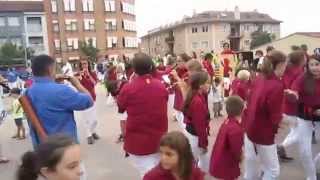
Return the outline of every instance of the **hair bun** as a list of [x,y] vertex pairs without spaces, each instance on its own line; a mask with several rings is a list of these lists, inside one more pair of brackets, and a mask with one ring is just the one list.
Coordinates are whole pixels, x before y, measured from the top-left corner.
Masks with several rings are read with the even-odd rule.
[[39,170],[38,169],[37,160],[37,156],[35,152],[34,152],[28,151],[30,152],[25,153],[22,158],[22,163],[20,166],[17,174],[18,180],[22,180],[26,179],[31,180],[36,180],[38,177]]

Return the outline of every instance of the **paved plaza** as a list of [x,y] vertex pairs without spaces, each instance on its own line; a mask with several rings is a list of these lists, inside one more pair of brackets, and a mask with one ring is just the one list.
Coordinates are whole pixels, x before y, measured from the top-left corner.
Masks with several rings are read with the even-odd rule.
[[[88,174],[90,180],[140,180],[138,173],[131,165],[124,156],[125,156],[124,152],[122,149],[122,144],[117,144],[115,143],[120,130],[119,123],[120,118],[117,112],[117,107],[114,105],[107,104],[106,90],[101,86],[97,86],[97,107],[99,122],[99,134],[101,135],[101,139],[93,145],[87,145],[84,128],[84,119],[82,119],[81,112],[76,112],[76,117],[78,125],[82,151]],[[0,140],[4,150],[4,154],[10,158],[11,162],[5,165],[0,165],[0,180],[13,180],[16,168],[19,163],[19,159],[23,153],[31,149],[31,145],[30,138],[24,141],[19,141],[11,139],[11,137],[15,132],[14,121],[9,118],[6,121],[0,128]],[[295,156],[295,161],[281,164],[281,176],[280,180],[303,180],[304,174],[297,155],[294,151],[290,151],[290,155]],[[211,125],[210,148],[211,149],[219,127],[223,119],[211,121]],[[172,97],[169,104],[169,130],[179,130],[178,124],[172,120]],[[319,144],[314,146],[314,152],[320,152],[320,141]],[[5,105],[9,104],[8,99],[5,99]]]

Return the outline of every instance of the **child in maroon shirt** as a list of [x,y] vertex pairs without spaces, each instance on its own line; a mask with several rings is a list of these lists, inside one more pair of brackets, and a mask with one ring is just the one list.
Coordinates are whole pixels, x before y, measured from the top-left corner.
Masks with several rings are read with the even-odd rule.
[[192,153],[192,151],[187,138],[181,132],[175,131],[176,132],[171,132],[163,136],[160,142],[160,152],[161,156],[160,163],[156,167],[151,170],[144,176],[143,180],[175,180],[179,179],[188,180],[204,180],[204,174],[194,163],[194,159]]
[[230,96],[226,102],[226,109],[228,117],[221,126],[215,143],[213,149],[211,157],[210,165],[210,169],[209,171],[211,175],[217,178],[225,180],[232,180],[237,179],[240,175],[240,164],[242,157],[242,147],[244,143],[244,131],[240,124],[241,117],[244,107],[244,103],[242,99],[238,96]]

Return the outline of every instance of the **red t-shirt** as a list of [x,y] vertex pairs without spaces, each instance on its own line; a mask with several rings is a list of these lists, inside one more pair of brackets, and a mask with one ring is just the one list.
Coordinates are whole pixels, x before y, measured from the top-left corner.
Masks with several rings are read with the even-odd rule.
[[97,81],[97,76],[95,72],[91,72],[90,74],[94,81],[94,82],[91,80],[89,76],[85,75],[81,76],[81,78],[80,82],[90,93],[94,101],[96,100],[95,86]]

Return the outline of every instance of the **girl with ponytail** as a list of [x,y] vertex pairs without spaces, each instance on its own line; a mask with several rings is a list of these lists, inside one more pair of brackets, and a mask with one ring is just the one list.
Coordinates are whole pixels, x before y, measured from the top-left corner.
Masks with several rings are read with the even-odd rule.
[[37,180],[40,175],[46,180],[80,180],[81,171],[80,170],[80,149],[79,145],[75,144],[72,139],[66,136],[62,135],[54,135],[56,136],[49,137],[47,141],[39,145],[35,151],[31,151],[24,154],[22,158],[22,163],[19,167],[17,171],[16,178],[18,180]]

